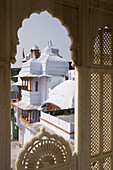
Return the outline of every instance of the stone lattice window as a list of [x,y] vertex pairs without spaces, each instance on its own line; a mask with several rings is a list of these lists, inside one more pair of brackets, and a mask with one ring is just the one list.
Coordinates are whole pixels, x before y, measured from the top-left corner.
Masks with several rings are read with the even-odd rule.
[[107,170],[112,170],[112,156],[111,158],[112,152],[112,89],[113,75],[110,73],[97,73],[93,72],[95,73],[91,73],[91,86],[90,103],[91,101],[90,110],[90,156],[91,160],[90,167],[91,170],[102,170],[100,169]]
[[102,66],[112,66],[113,64],[112,49],[112,32],[109,28],[108,30],[108,27],[103,28],[105,29],[99,29],[94,38],[93,49],[93,65]]
[[102,111],[103,111],[102,114],[102,119],[103,117],[102,121],[103,119],[102,125],[103,129],[102,127],[102,137],[103,135],[102,146],[103,144],[102,149],[103,153],[110,152],[112,148],[112,78],[110,74],[108,72],[107,74],[103,74],[103,95],[102,106],[103,104]]
[[95,156],[99,154],[100,152],[100,75],[96,73],[92,73],[91,76],[91,125],[90,129],[91,133],[91,156]]
[[91,170],[97,170],[98,169],[99,170],[100,168],[100,161],[98,160],[94,160],[96,161],[92,161],[91,164]]
[[[102,170],[100,169],[107,170],[113,170],[112,163],[112,116],[113,118],[112,111],[112,95],[113,87],[112,89],[113,79],[113,74],[109,71],[108,67],[105,71],[101,71],[101,69],[96,72],[95,71],[91,73],[90,86],[91,87],[90,94],[90,146],[90,169],[93,170]],[[96,35],[95,35],[93,47],[93,65],[98,66],[106,66],[110,67],[113,65],[112,52],[112,31],[106,27],[103,29],[99,29]]]

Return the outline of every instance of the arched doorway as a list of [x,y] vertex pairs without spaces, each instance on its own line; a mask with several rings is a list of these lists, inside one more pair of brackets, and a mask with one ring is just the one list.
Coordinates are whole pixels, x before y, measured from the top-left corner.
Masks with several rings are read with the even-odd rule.
[[[54,18],[46,11],[39,14],[35,14],[37,13],[31,14],[29,19],[25,19],[22,24],[22,27],[19,29],[18,34],[20,44],[18,45],[20,46],[19,51],[17,47],[18,58],[17,59],[21,61],[23,61],[23,59],[22,52],[24,47],[24,51],[25,56],[28,54],[35,43],[40,47],[38,48],[42,51],[46,46],[46,49],[49,45],[51,43],[47,41],[50,40],[52,40],[51,44],[52,43],[56,48],[58,47],[60,56],[67,61],[71,61],[70,57],[69,48],[70,40],[68,36],[67,37],[67,32],[65,28],[66,27],[63,27],[58,19]],[[21,145],[22,145],[22,138],[24,131],[22,128],[18,128],[17,130],[18,137],[18,144]],[[13,162],[13,163],[12,167],[14,164],[13,154],[11,156],[11,163]],[[11,146],[15,143],[17,143],[16,141],[14,142],[15,141],[11,142]],[[14,153],[13,150],[14,150],[12,146],[11,153]],[[21,88],[21,85],[18,85],[19,89]],[[21,112],[22,111],[19,111],[19,115]],[[18,67],[19,67],[19,65],[15,65]],[[19,93],[20,95],[18,96],[21,96],[21,93]],[[16,113],[17,111],[19,109],[16,109]],[[15,161],[16,159],[16,154],[15,156]],[[26,46],[29,48],[25,48]],[[72,76],[74,75],[69,74]],[[63,77],[63,75],[60,76]],[[64,51],[65,53],[62,52]],[[40,99],[41,101],[41,96]],[[17,121],[18,123],[18,120]],[[17,150],[17,147],[16,148]],[[13,158],[13,161],[12,160]]]
[[[56,17],[56,18],[60,19],[61,23],[67,28],[69,35],[69,36],[71,39],[72,44],[71,45],[70,49],[73,57],[73,65],[74,67],[76,62],[76,64],[79,62],[81,62],[77,59],[79,58],[74,56],[78,56],[78,48],[77,46],[78,36],[75,32],[74,34],[75,34],[74,36],[76,40],[74,43],[74,39],[72,34],[71,36],[71,30],[70,30],[68,25],[70,25],[70,24],[69,20],[66,19],[67,17],[65,19],[65,15],[64,14],[64,18],[61,18],[59,15],[59,10],[57,9],[58,10],[54,15],[54,11],[53,13],[51,8],[55,5],[53,4],[55,3],[52,3],[49,1],[48,5],[50,5],[50,7],[47,7],[46,9],[45,4],[46,4],[45,2],[42,6],[42,2],[37,3],[37,11],[35,8],[36,6],[31,10],[33,11],[28,12],[27,10],[26,15],[24,12],[22,18],[19,18],[18,22],[19,21],[20,21],[17,28],[19,29],[20,26],[22,22],[22,20],[26,18],[25,16],[27,15],[29,17],[32,12],[36,12],[38,11],[39,14],[42,10],[43,12],[43,8],[52,14],[52,16]],[[67,5],[67,7],[63,5],[60,4],[55,4],[56,7],[58,5],[60,7],[61,5],[61,12],[62,14],[64,10],[64,13],[68,8],[70,12],[68,17],[73,17],[76,21],[77,20],[78,12],[77,6],[74,8],[70,6],[68,7]],[[75,24],[71,23],[72,26],[70,27],[73,29],[79,30],[77,28],[78,24],[77,26],[78,22],[76,25]],[[15,40],[17,43],[17,38],[15,35],[16,40]],[[12,63],[14,61],[13,57],[12,59]],[[65,23],[66,22],[67,20],[67,23]],[[51,6],[52,4],[53,6]],[[75,11],[75,15],[74,13]],[[75,26],[74,28],[74,24]],[[63,21],[64,19],[64,22]]]

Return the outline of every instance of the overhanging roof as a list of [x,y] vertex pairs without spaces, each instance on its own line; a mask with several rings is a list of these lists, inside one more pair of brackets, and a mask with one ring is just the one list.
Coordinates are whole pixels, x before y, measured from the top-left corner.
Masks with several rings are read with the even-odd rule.
[[[13,83],[14,86],[22,86],[22,81],[18,81],[18,82]],[[23,82],[23,85],[26,86],[28,85],[25,85],[25,82]]]
[[42,74],[42,75],[33,74],[29,73],[30,74],[24,74],[13,76],[16,77],[52,77],[53,75]]
[[41,110],[42,109],[41,106],[34,105],[24,102],[21,100],[21,101],[14,103],[14,105],[24,110]]

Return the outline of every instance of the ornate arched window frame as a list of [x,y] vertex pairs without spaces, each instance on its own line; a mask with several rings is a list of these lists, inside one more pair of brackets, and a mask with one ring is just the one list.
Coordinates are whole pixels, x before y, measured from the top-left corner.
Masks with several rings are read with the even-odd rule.
[[112,67],[113,65],[113,52],[112,54],[113,48],[113,42],[112,33],[112,29],[109,29],[107,26],[103,28],[99,28],[97,32],[95,33],[97,34],[94,34],[92,55],[92,62],[93,66],[98,66],[105,67],[103,66],[108,67]]

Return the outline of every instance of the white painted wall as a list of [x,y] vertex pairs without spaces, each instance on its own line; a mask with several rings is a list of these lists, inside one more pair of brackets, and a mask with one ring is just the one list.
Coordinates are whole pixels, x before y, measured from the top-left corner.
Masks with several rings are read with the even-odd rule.
[[41,105],[46,99],[46,90],[47,92],[46,85],[47,84],[46,80],[47,82],[46,77],[42,77],[40,80],[41,86],[41,96],[40,101],[41,99]]
[[22,146],[27,142],[34,136],[35,136],[37,135],[25,127],[23,125],[22,130]]
[[[31,91],[22,90],[22,101],[29,103],[27,104],[41,105],[48,99],[50,91],[59,84],[64,81],[64,77],[62,76],[55,76],[50,78],[46,77],[34,78],[33,79],[31,83],[31,90],[33,91],[29,92]],[[36,81],[38,81],[38,91],[36,91]],[[30,90],[30,82],[28,82],[28,90]]]
[[[73,123],[69,123],[62,120],[57,117],[53,116],[43,112],[41,112],[41,118],[42,118],[48,121],[49,122],[50,122],[55,125],[69,132],[69,133],[74,132],[74,124]],[[74,139],[74,135],[72,134],[70,135],[67,133],[52,125],[40,119],[40,122],[49,128],[53,130],[58,134],[61,136],[62,136],[67,139]]]
[[46,100],[48,99],[49,95],[49,93],[51,90],[52,89],[62,82],[63,82],[64,78],[61,76],[54,76],[56,77],[52,77],[50,78],[44,77],[40,78],[39,84],[40,86],[40,90],[39,88],[40,91],[41,103],[42,105],[45,101]]
[[41,104],[40,101],[40,92],[39,91],[37,92],[38,91],[33,92],[25,91],[27,90],[22,90],[22,101],[27,102],[29,104],[40,105]]
[[35,74],[42,74],[42,65],[40,63],[39,64],[35,58],[33,61],[32,59],[32,62],[30,64],[30,73]]
[[[45,98],[46,100],[49,96],[49,93],[51,89],[51,78],[47,78],[46,76],[46,85]],[[43,104],[43,103],[42,102],[42,104]]]
[[20,115],[22,114],[22,110],[21,109],[17,107],[16,122],[18,127],[21,128],[22,126],[20,119]]
[[36,90],[36,82],[38,82],[38,89],[39,93],[41,89],[41,84],[40,79],[42,78],[34,78],[32,81],[32,91],[35,92]]
[[64,77],[62,76],[54,76],[56,77],[52,77],[51,80],[51,89],[55,88],[57,85],[64,81]]
[[31,92],[30,95],[30,104],[37,105],[41,105],[40,98],[40,92]]
[[66,72],[66,76],[68,77],[68,80],[75,80],[75,70],[69,70]]
[[23,146],[22,145],[22,128],[19,128],[19,132],[18,136],[19,134],[18,139],[19,137],[18,141],[19,145]]

